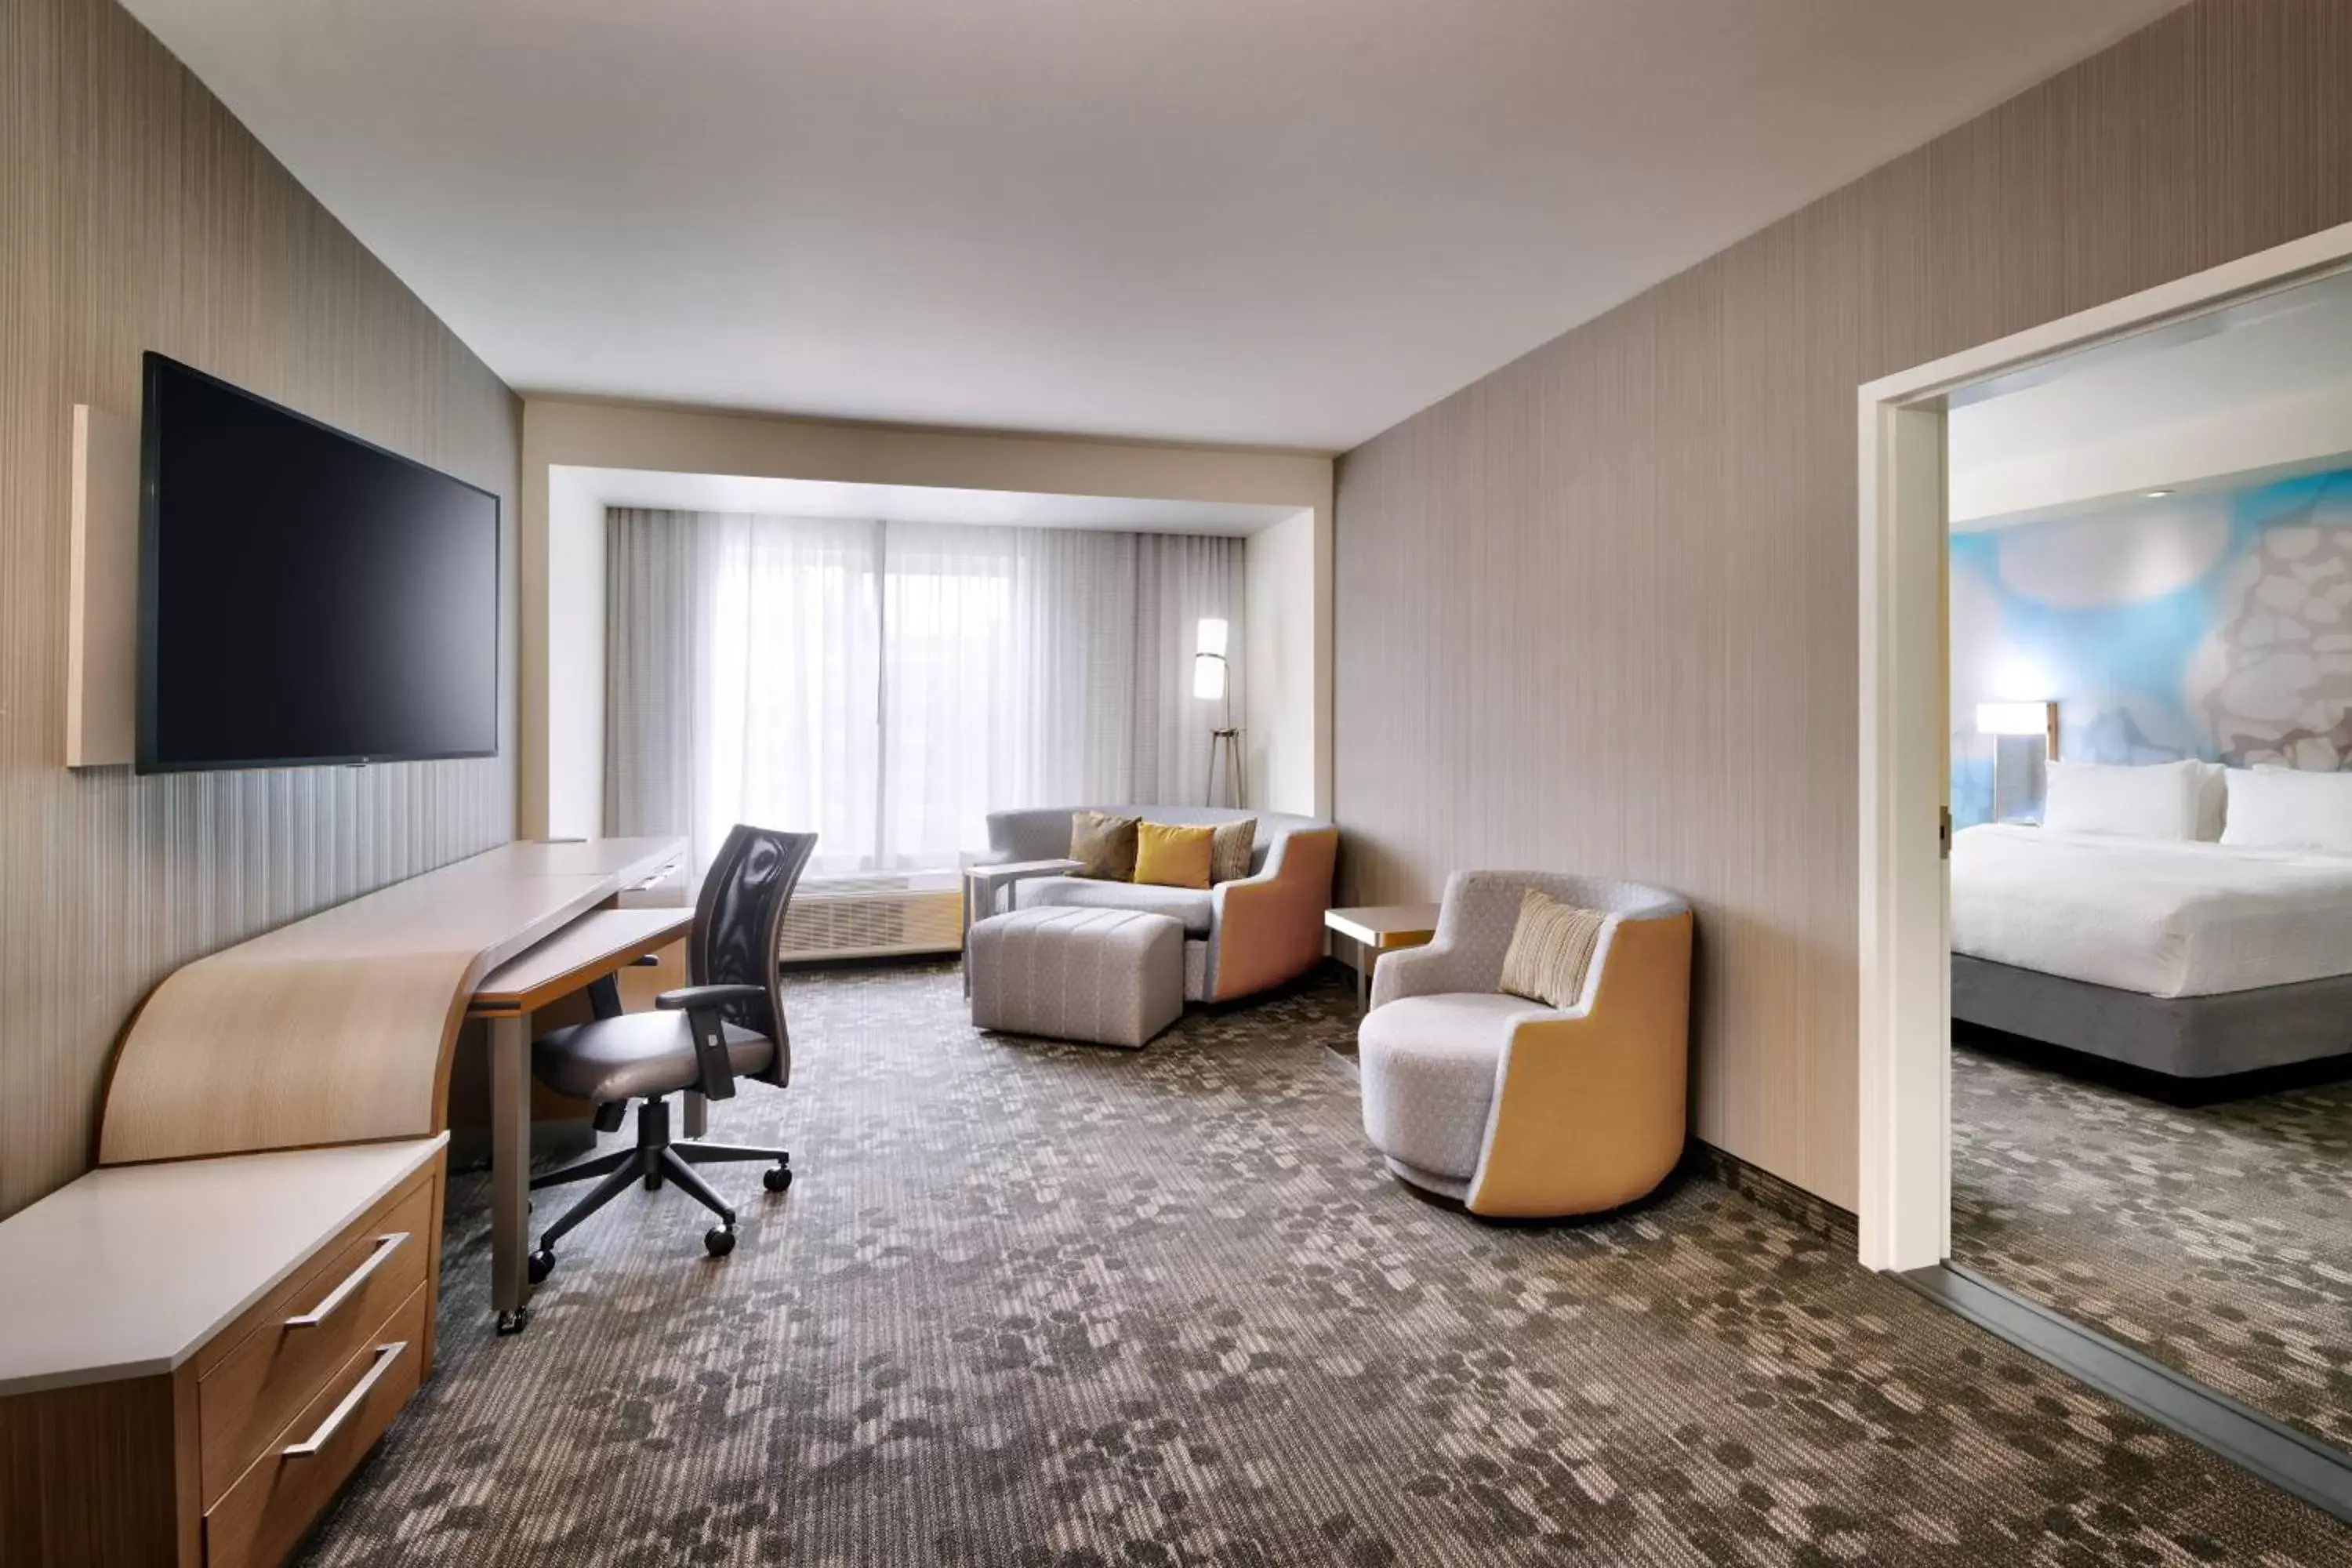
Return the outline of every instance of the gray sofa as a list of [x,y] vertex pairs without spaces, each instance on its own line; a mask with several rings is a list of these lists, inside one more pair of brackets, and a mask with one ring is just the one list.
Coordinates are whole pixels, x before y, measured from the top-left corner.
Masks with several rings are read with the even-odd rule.
[[979,864],[1049,859],[1068,854],[1071,817],[1079,810],[1095,810],[1178,826],[1213,826],[1245,817],[1256,818],[1250,876],[1202,890],[1061,877],[1030,879],[1014,886],[1016,908],[1074,907],[1139,910],[1175,918],[1185,931],[1185,995],[1192,1001],[1223,1001],[1271,988],[1308,969],[1323,956],[1323,912],[1328,907],[1339,834],[1331,824],[1293,815],[1217,808],[1110,805],[1039,808],[992,813],[987,819],[990,849]]

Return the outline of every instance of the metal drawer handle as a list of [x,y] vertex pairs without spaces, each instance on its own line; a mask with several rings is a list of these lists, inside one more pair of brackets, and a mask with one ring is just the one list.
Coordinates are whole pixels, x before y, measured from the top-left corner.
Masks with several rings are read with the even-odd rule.
[[306,1441],[285,1447],[281,1452],[285,1458],[314,1457],[327,1444],[406,1347],[406,1341],[377,1346],[375,1362],[353,1387],[325,1417]]
[[309,1312],[285,1320],[287,1328],[305,1328],[320,1326],[408,1238],[410,1233],[399,1232],[377,1237],[375,1249]]

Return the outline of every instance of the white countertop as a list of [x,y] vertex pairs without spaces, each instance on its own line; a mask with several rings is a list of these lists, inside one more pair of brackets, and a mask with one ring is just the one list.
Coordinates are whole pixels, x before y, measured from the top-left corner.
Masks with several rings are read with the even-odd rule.
[[447,1141],[446,1132],[430,1138],[98,1169],[0,1223],[0,1396],[169,1371],[289,1277],[307,1258],[426,1163]]

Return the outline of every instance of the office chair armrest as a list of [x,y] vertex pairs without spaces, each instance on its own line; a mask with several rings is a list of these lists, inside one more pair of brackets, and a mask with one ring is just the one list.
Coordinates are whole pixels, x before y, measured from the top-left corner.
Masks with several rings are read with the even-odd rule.
[[718,984],[679,987],[658,994],[654,1002],[659,1009],[692,1011],[702,1008],[716,1008],[729,1002],[759,1000],[767,994],[761,987],[748,984]]
[[730,1053],[728,1049],[720,1007],[729,1002],[759,1000],[767,994],[762,988],[744,983],[682,986],[656,995],[656,1008],[686,1011],[701,1081],[699,1090],[708,1100],[731,1098],[736,1090]]

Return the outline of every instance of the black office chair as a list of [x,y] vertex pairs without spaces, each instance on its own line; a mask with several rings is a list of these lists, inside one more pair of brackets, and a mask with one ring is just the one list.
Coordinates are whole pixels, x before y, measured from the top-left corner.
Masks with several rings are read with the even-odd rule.
[[739,824],[730,832],[703,883],[688,942],[689,985],[659,994],[654,1012],[620,1014],[615,993],[594,1021],[551,1032],[533,1045],[533,1071],[550,1089],[595,1104],[594,1126],[603,1132],[620,1130],[628,1100],[639,1099],[636,1147],[597,1154],[531,1180],[532,1190],[602,1176],[604,1180],[545,1231],[528,1261],[534,1284],[552,1271],[554,1243],[639,1178],[650,1191],[671,1180],[721,1218],[704,1238],[710,1255],[723,1258],[734,1249],[736,1213],[695,1173],[694,1165],[731,1162],[774,1162],[762,1179],[769,1193],[782,1193],[792,1182],[787,1151],[670,1139],[667,1095],[695,1089],[712,1101],[734,1096],[738,1076],[750,1076],[782,1088],[789,1079],[790,1051],[781,996],[778,955],[785,910],[817,839],[814,834],[788,834]]

